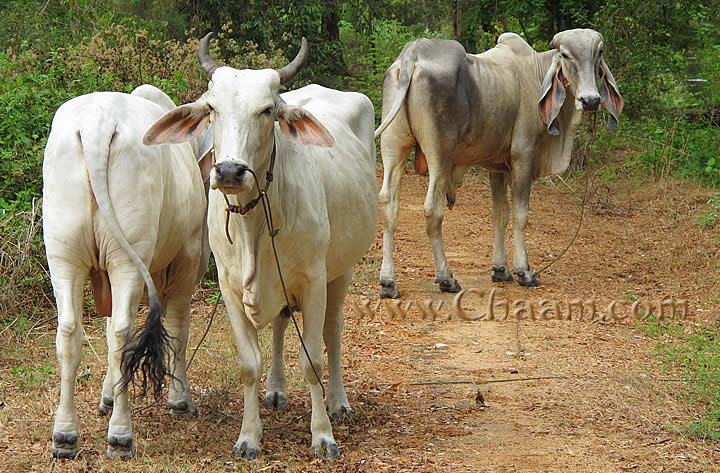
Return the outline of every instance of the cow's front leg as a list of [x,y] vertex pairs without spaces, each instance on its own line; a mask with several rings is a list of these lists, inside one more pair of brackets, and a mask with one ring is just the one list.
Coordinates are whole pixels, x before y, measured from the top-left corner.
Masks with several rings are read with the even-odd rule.
[[83,276],[88,271],[69,265],[59,265],[51,263],[52,283],[56,300],[58,313],[58,323],[56,341],[57,356],[61,374],[60,397],[54,423],[52,438],[53,442],[52,451],[53,456],[57,458],[75,458],[80,451],[79,444],[78,422],[74,397],[77,371],[81,360],[82,338],[82,294],[85,280]]
[[257,330],[247,318],[242,303],[242,295],[230,288],[225,287],[221,270],[221,289],[234,332],[236,345],[239,357],[240,373],[244,394],[243,417],[241,431],[232,451],[232,457],[250,460],[257,458],[259,454],[262,435],[262,429],[258,396],[259,396],[259,384],[262,365],[261,352],[259,348]]
[[266,391],[264,403],[266,408],[273,409],[286,409],[288,404],[288,399],[285,388],[286,380],[284,368],[284,335],[290,319],[285,313],[281,313],[272,323],[272,350],[271,367],[266,380]]
[[[428,154],[429,178],[429,183],[424,206],[424,212],[426,227],[426,232],[431,242],[435,265],[435,282],[439,285],[439,289],[443,292],[457,293],[461,291],[461,287],[450,270],[444,248],[442,237],[442,226],[444,215],[444,208],[443,201],[448,186],[449,170],[440,158],[434,158]],[[436,164],[439,160],[440,164]]]
[[179,417],[191,417],[197,415],[197,410],[192,400],[190,385],[187,376],[187,367],[186,358],[190,318],[190,309],[192,290],[192,284],[182,289],[175,289],[168,296],[166,321],[165,326],[170,336],[173,347],[170,358],[169,368],[172,375],[169,385],[168,406],[171,415]]
[[517,159],[512,172],[513,224],[514,248],[514,271],[517,276],[518,285],[534,287],[539,285],[539,281],[529,267],[525,243],[526,228],[528,217],[529,202],[532,182],[532,176],[530,167],[531,159]]
[[301,307],[303,314],[303,339],[307,354],[301,345],[300,350],[300,367],[310,387],[312,406],[311,426],[312,440],[312,451],[314,455],[323,458],[336,458],[340,456],[340,450],[334,438],[329,417],[325,407],[321,385],[323,374],[323,349],[322,344],[327,298],[327,290],[324,276],[311,282],[303,293],[301,303]]
[[509,208],[506,191],[507,185],[507,175],[503,173],[490,172],[490,181],[492,204],[492,218],[494,237],[494,249],[493,254],[491,278],[493,282],[505,282],[514,280],[508,267],[505,244],[505,238],[506,230],[509,218]]

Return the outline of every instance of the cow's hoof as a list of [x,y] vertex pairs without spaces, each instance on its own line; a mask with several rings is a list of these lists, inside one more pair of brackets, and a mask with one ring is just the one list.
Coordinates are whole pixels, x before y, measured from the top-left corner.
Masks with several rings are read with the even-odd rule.
[[98,411],[99,416],[107,416],[111,414],[114,406],[114,401],[112,397],[102,396],[99,406]]
[[282,410],[287,409],[288,405],[288,400],[287,396],[284,392],[276,391],[270,391],[266,393],[264,401],[264,405],[267,409]]
[[400,297],[400,293],[396,286],[395,282],[392,280],[380,280],[380,298],[396,299]]
[[107,438],[108,445],[107,450],[107,457],[110,459],[120,459],[125,460],[134,459],[136,452],[133,440],[132,435],[125,435],[117,436],[109,434]]
[[436,281],[438,283],[440,291],[450,293],[458,293],[463,289],[454,277],[449,277],[448,279]]
[[338,422],[342,423],[351,422],[353,418],[353,412],[352,408],[348,405],[341,405],[337,407],[329,410],[329,415],[332,422]]
[[197,416],[197,409],[192,401],[182,400],[183,401],[168,402],[167,406],[168,406],[171,416],[180,418],[195,417]]
[[333,441],[329,441],[323,438],[319,446],[312,447],[312,454],[317,457],[321,459],[336,459],[340,457],[341,453],[339,448],[337,444]]
[[232,451],[232,457],[235,459],[253,460],[259,457],[259,450],[255,448],[250,447],[247,441],[244,441],[235,445]]
[[534,273],[528,270],[529,271],[517,271],[516,274],[517,278],[517,282],[520,286],[527,287],[536,287],[540,285],[539,281],[536,277]]
[[512,282],[513,278],[512,274],[506,267],[502,266],[492,266],[491,278],[492,282]]
[[77,432],[63,432],[55,431],[52,436],[53,441],[52,454],[54,458],[68,459],[72,459],[76,458],[80,450],[79,445],[79,437]]

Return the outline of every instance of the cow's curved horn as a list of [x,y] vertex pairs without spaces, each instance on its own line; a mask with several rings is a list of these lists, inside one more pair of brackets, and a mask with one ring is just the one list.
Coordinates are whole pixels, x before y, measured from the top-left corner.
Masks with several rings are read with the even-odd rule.
[[305,37],[303,37],[300,50],[295,58],[288,65],[276,70],[280,76],[280,80],[281,84],[286,84],[293,80],[293,79],[302,69],[307,61],[309,54],[309,50],[308,43]]
[[209,78],[212,78],[213,72],[220,66],[211,58],[209,51],[209,42],[214,32],[210,32],[204,37],[200,40],[198,54],[199,60],[203,68],[207,74]]

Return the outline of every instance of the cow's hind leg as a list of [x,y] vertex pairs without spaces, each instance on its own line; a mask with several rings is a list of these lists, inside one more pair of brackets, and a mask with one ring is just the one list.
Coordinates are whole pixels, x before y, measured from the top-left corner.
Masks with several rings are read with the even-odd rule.
[[112,374],[110,369],[111,357],[113,356],[109,346],[109,338],[111,330],[111,317],[107,317],[106,324],[106,338],[108,341],[108,364],[103,383],[101,398],[99,403],[98,412],[100,416],[107,416],[112,412],[114,400],[113,399],[113,383]]
[[506,230],[509,218],[509,208],[506,191],[507,185],[507,176],[503,173],[490,172],[490,182],[492,202],[492,218],[494,237],[494,249],[493,254],[491,278],[493,282],[507,282],[513,280],[512,274],[508,267],[505,244],[505,238]]
[[167,313],[165,326],[172,340],[173,348],[170,354],[169,370],[172,375],[169,385],[168,406],[171,415],[178,417],[191,417],[197,415],[197,410],[192,400],[190,384],[187,377],[187,369],[186,358],[190,318],[190,310],[192,290],[192,281],[185,287],[171,289],[167,299]]
[[113,382],[113,408],[109,423],[107,439],[108,444],[107,451],[108,458],[130,459],[135,456],[136,451],[131,422],[131,412],[128,399],[128,392],[120,386],[122,356],[123,350],[135,328],[136,316],[140,299],[144,291],[144,283],[135,266],[130,263],[125,263],[109,272],[112,290],[113,301],[111,327],[107,334],[108,341],[109,359],[109,367]]
[[349,273],[330,282],[327,287],[327,304],[323,332],[323,336],[328,353],[329,381],[327,399],[327,408],[332,420],[344,420],[350,418],[352,414],[352,410],[348,401],[344,385],[341,355],[342,333],[344,322],[343,304],[345,300],[352,273]]
[[450,165],[444,160],[445,153],[434,151],[428,151],[427,157],[429,172],[429,182],[424,207],[424,212],[426,227],[426,232],[431,242],[435,265],[435,281],[439,286],[440,290],[444,292],[456,293],[461,291],[461,287],[450,270],[444,248],[442,237],[442,226],[444,215],[444,207],[443,203],[448,187],[450,176]]
[[514,255],[513,261],[514,271],[517,277],[517,281],[519,285],[532,287],[540,285],[535,275],[530,269],[528,261],[525,242],[526,228],[528,217],[529,203],[532,181],[532,176],[530,165],[523,165],[520,163],[532,163],[531,159],[515,159],[517,164],[513,169],[512,175],[513,221]]
[[383,181],[378,200],[382,210],[383,228],[383,257],[379,279],[380,283],[380,298],[397,298],[401,295],[396,285],[393,259],[394,247],[394,236],[397,225],[399,209],[399,196],[401,185],[401,180],[407,158],[414,141],[411,136],[399,136],[393,125],[381,136],[381,149],[383,164]]
[[288,404],[288,399],[285,387],[286,381],[284,366],[284,335],[290,319],[291,318],[282,312],[272,323],[272,352],[271,367],[266,380],[266,391],[264,405],[270,409],[286,409]]
[[58,324],[56,340],[57,357],[60,367],[61,375],[60,397],[54,423],[52,438],[53,442],[52,451],[53,456],[57,458],[75,458],[80,450],[79,445],[78,422],[74,397],[77,371],[81,360],[82,338],[82,301],[83,287],[87,277],[88,269],[65,263],[58,263],[50,261],[52,283],[56,300],[58,313]]

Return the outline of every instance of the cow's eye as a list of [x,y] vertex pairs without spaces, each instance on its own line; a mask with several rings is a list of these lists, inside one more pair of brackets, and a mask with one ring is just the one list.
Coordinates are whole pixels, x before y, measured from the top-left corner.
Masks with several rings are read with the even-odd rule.
[[566,52],[562,52],[561,55],[562,58],[565,59],[569,59],[569,55]]
[[262,111],[261,114],[264,115],[270,115],[272,113],[273,109],[273,107],[268,107]]

